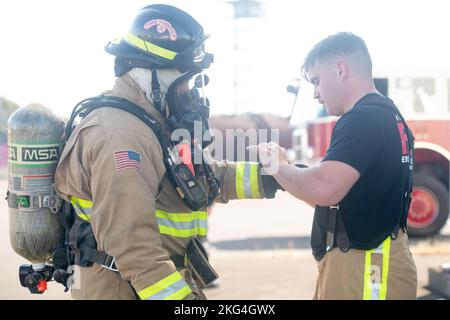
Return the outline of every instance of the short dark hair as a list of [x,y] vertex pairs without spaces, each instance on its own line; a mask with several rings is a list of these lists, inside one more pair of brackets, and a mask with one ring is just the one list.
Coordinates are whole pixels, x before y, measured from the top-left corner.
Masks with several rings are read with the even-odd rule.
[[334,56],[343,55],[356,57],[360,67],[366,69],[371,75],[372,69],[372,61],[366,45],[362,38],[350,32],[339,32],[339,33],[329,36],[316,44],[307,55],[301,68],[303,76],[307,79],[306,73],[310,67],[312,67],[316,62],[325,60]]

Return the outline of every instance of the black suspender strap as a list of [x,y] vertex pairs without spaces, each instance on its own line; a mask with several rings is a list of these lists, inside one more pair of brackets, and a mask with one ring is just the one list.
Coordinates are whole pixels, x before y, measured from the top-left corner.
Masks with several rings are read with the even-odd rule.
[[326,239],[326,251],[329,252],[336,244],[339,249],[343,252],[347,252],[350,248],[350,241],[347,234],[343,220],[342,215],[339,210],[339,205],[335,205],[330,207],[329,211],[327,228]]
[[347,234],[343,220],[342,214],[343,213],[339,212],[339,207],[338,209],[336,223],[336,227],[335,231],[336,235],[336,243],[340,250],[345,253],[349,250],[351,246],[349,238]]
[[406,122],[404,118],[397,107],[393,102],[391,107],[386,105],[382,105],[382,106],[390,109],[394,114],[397,119],[401,121],[404,127],[407,136],[408,150],[409,161],[408,165],[404,165],[403,172],[403,177],[401,205],[401,213],[398,222],[398,227],[397,225],[391,234],[391,238],[394,239],[397,237],[398,232],[401,227],[406,233],[407,229],[407,218],[412,196],[413,176],[414,148],[414,137]]
[[408,154],[409,158],[408,164],[403,166],[403,177],[401,207],[401,214],[399,220],[398,225],[395,229],[391,235],[391,239],[396,239],[398,232],[401,227],[406,233],[407,227],[407,217],[410,205],[412,195],[413,177],[414,148],[414,137],[405,120],[398,109],[394,104],[393,107],[396,116],[401,121],[404,127],[405,132],[407,136],[408,150]]
[[335,206],[331,206],[330,208],[327,227],[326,240],[326,250],[327,252],[331,250],[333,248],[334,244],[336,228],[336,223],[339,206],[337,205]]

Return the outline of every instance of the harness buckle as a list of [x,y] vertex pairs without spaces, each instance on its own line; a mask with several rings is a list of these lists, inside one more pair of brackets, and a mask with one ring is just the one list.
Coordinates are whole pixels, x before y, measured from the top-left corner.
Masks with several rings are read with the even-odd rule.
[[[106,260],[105,259],[105,264],[100,265],[104,268],[114,272],[118,272],[118,268],[117,270],[116,267],[114,263],[115,261],[115,257],[108,256]],[[106,263],[107,265],[107,260],[111,259],[109,258],[112,258],[109,264],[107,266]]]

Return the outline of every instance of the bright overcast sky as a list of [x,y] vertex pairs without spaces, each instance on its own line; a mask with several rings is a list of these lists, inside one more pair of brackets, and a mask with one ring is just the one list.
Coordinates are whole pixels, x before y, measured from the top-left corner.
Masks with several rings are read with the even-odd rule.
[[[305,54],[312,45],[327,35],[341,31],[352,31],[365,39],[373,58],[375,71],[403,70],[422,71],[450,70],[450,48],[449,39],[450,23],[448,1],[436,0],[419,1],[387,0],[368,1],[360,0],[303,1],[297,0],[267,0],[267,16],[265,22],[254,29],[257,52],[250,51],[247,58],[261,67],[254,73],[255,83],[252,95],[267,103],[249,104],[249,108],[238,112],[252,111],[279,112],[285,114],[289,109],[289,96],[284,89],[289,80],[296,77]],[[127,30],[137,10],[152,2],[137,0],[120,1],[92,0],[1,0],[0,5],[0,95],[23,105],[33,102],[42,103],[61,115],[68,115],[77,101],[111,88],[114,82],[113,58],[102,50],[105,43],[124,34]],[[167,1],[188,11],[203,24],[205,31],[212,35],[206,47],[215,54],[215,62],[211,72],[209,95],[215,114],[233,112],[233,23],[231,6],[224,1],[216,0],[187,0],[181,1]],[[267,97],[261,99],[262,91]]]

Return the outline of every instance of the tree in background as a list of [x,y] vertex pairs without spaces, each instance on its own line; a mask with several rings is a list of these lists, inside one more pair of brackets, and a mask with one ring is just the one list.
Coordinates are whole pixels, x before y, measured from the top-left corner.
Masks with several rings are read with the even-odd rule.
[[6,144],[7,142],[7,122],[9,117],[15,110],[19,108],[19,106],[15,103],[3,97],[0,97],[0,145],[2,144]]

